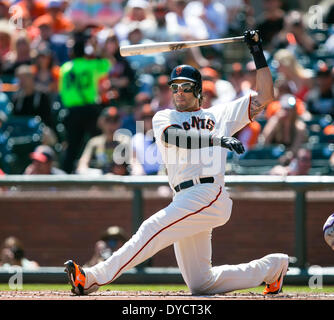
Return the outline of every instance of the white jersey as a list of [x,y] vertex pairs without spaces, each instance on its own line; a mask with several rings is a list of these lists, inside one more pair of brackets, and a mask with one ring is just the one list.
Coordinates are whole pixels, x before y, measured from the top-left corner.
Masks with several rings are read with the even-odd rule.
[[224,177],[227,153],[228,149],[216,146],[198,149],[182,149],[170,144],[168,145],[163,142],[161,137],[163,133],[169,126],[176,125],[186,130],[199,130],[219,137],[224,136],[232,136],[250,122],[249,109],[250,108],[251,96],[249,95],[227,103],[214,106],[207,109],[202,109],[192,112],[182,112],[168,109],[157,112],[152,119],[154,135],[163,160],[166,166],[169,179],[169,183],[172,189],[177,185],[184,181],[196,179],[204,177],[213,176],[219,184],[224,185]]

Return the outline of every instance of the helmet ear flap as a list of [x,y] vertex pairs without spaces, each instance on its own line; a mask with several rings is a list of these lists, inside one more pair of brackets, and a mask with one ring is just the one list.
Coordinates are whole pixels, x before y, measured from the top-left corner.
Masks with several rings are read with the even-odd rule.
[[201,88],[197,83],[194,87],[194,91],[193,91],[195,98],[200,99],[202,95],[201,92],[202,94],[202,90]]

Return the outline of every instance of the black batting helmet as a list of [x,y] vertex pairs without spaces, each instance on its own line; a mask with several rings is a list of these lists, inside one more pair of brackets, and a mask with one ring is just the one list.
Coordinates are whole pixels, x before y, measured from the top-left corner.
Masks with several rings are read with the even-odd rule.
[[194,94],[196,98],[201,98],[202,88],[202,80],[201,73],[195,68],[189,65],[179,65],[174,68],[171,73],[170,79],[168,83],[170,85],[173,81],[178,80],[187,80],[192,82],[195,83],[194,90]]

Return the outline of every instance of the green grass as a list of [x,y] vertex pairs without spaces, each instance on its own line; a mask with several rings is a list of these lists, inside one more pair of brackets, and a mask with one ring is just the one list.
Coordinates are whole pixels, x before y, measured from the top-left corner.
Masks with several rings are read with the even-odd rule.
[[[107,291],[105,290],[116,291],[144,291],[148,290],[153,291],[182,291],[189,292],[188,288],[184,285],[163,284],[159,285],[145,285],[135,284],[133,285],[129,284],[125,285],[119,284],[112,284],[100,288],[101,291]],[[50,291],[65,291],[70,290],[70,284],[24,284],[22,291],[41,291],[45,290]],[[315,294],[320,293],[334,293],[334,286],[325,286],[321,289],[311,289],[307,286],[293,286],[285,285],[283,289],[283,293],[311,293]],[[259,287],[248,289],[236,291],[237,292],[246,293],[250,292],[257,293],[262,293],[264,286],[259,286]],[[7,284],[0,284],[0,291],[6,291],[11,290]]]

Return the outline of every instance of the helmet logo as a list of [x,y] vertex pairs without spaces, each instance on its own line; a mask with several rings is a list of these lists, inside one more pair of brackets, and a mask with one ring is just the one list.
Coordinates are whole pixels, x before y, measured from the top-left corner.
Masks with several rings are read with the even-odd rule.
[[175,71],[177,76],[181,74],[183,68],[181,67],[177,67]]

